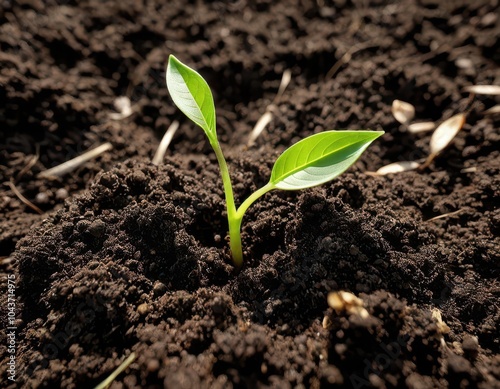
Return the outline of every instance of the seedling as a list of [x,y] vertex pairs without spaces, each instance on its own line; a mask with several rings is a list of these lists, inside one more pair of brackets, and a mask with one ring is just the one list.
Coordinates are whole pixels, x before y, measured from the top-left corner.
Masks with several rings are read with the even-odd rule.
[[168,62],[166,77],[167,86],[174,103],[186,116],[203,129],[216,155],[220,168],[225,194],[229,229],[230,247],[233,261],[236,266],[241,267],[243,260],[243,256],[240,231],[242,219],[246,211],[255,201],[266,193],[274,189],[291,190],[297,190],[313,187],[327,182],[338,176],[351,166],[360,156],[369,145],[373,141],[384,133],[383,131],[327,131],[310,136],[298,142],[283,152],[276,161],[272,169],[270,181],[264,186],[252,194],[236,209],[232,186],[227,164],[218,141],[216,131],[216,119],[214,101],[208,84],[199,73],[180,62],[177,58],[171,55]]

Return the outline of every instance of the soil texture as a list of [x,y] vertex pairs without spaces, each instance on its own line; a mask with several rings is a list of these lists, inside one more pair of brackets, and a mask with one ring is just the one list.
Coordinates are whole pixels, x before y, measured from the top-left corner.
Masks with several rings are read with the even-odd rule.
[[[498,0],[473,2],[426,0],[380,1],[318,0],[207,2],[195,1],[113,0],[4,0],[0,6],[0,251],[2,276],[0,354],[2,388],[90,388],[100,383],[133,352],[137,357],[110,388],[500,388],[500,184],[499,115],[483,113],[500,102],[499,96],[472,96],[463,89],[474,84],[500,85],[500,9]],[[272,191],[252,206],[243,220],[244,266],[235,270],[228,250],[225,200],[216,159],[204,135],[173,106],[165,84],[165,66],[170,53],[199,71],[212,88],[217,112],[218,134],[229,165],[238,204],[268,181],[274,160],[288,146],[309,135],[331,129],[384,129],[384,133],[345,174],[328,184],[298,192]],[[432,132],[411,133],[391,115],[391,105],[396,98],[413,104],[417,121],[442,121],[458,113],[468,113],[465,125],[452,142],[426,169],[381,176],[366,174],[392,162],[425,160]],[[39,174],[108,141],[114,148],[60,177],[45,178]],[[162,164],[155,166],[150,162],[166,129],[175,119],[181,123]],[[361,299],[364,309],[332,309],[326,300],[331,292],[350,292]],[[246,144],[252,128],[266,111],[272,113],[271,121],[252,146]],[[116,100],[123,95],[131,101],[131,114],[117,119]],[[14,290],[16,322],[9,321],[9,291]],[[284,72],[292,73],[287,90],[276,98]],[[15,356],[15,381],[8,363]]]

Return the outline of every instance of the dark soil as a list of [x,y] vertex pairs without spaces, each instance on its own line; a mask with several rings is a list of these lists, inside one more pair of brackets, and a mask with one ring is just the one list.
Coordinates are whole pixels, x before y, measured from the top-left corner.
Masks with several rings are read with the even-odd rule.
[[[139,1],[4,0],[0,6],[0,181],[2,278],[16,276],[16,383],[8,380],[7,330],[1,333],[1,387],[91,388],[102,381],[133,351],[138,357],[116,380],[112,388],[331,388],[500,388],[500,209],[499,117],[482,112],[500,102],[497,96],[480,96],[471,101],[464,86],[500,83],[500,17],[498,1],[300,1],[242,0],[234,2]],[[347,173],[327,185],[299,192],[270,192],[250,209],[243,223],[245,262],[240,272],[232,266],[226,240],[225,204],[216,160],[201,130],[185,119],[171,103],[164,80],[165,64],[170,53],[196,68],[212,87],[218,114],[218,132],[229,163],[238,204],[268,180],[272,163],[281,151],[303,137],[328,129],[382,129],[386,131]],[[418,120],[439,121],[470,109],[464,128],[427,170],[377,177],[365,174],[391,162],[422,159],[428,156],[430,133],[410,134],[390,114],[394,98],[414,104]],[[36,177],[40,173],[108,140],[115,148],[64,177],[50,180]],[[284,70],[292,70],[292,82],[276,105],[273,119],[253,147],[245,147],[249,131],[273,101]],[[329,309],[327,294],[341,289],[361,297],[370,317]],[[164,132],[174,119],[182,123],[161,167],[149,163]],[[110,120],[114,100],[121,95],[131,98],[134,113],[124,120]],[[7,328],[7,280],[1,294],[3,327]],[[13,192],[12,185],[44,213],[38,215]],[[437,308],[445,326],[431,314]]]

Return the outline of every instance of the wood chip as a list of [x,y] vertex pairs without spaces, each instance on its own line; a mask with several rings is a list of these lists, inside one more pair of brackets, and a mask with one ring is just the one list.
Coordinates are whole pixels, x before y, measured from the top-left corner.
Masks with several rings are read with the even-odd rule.
[[406,124],[410,122],[414,118],[415,114],[415,110],[414,106],[409,103],[399,100],[394,100],[392,104],[392,108],[391,110],[393,115],[396,120],[402,124]]

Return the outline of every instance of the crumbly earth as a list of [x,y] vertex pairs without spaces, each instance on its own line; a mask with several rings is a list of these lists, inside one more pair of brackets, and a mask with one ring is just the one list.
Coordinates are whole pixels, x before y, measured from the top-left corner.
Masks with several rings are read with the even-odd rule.
[[[500,388],[500,209],[499,115],[484,115],[484,110],[500,103],[497,96],[468,96],[463,87],[475,84],[499,84],[499,1],[315,1],[311,0],[211,2],[125,0],[119,1],[5,0],[0,8],[0,212],[1,277],[16,276],[16,382],[8,380],[7,281],[2,281],[0,351],[2,388],[95,387],[134,352],[136,358],[110,387],[116,388]],[[238,204],[268,180],[273,162],[281,151],[303,137],[328,129],[382,129],[386,131],[347,173],[327,185],[299,192],[270,192],[250,208],[243,222],[244,266],[239,271],[232,266],[226,240],[227,228],[224,197],[216,160],[201,131],[184,119],[169,99],[164,80],[165,63],[170,52],[200,71],[214,91],[220,140],[228,159]],[[440,121],[462,111],[469,113],[463,129],[427,169],[383,176],[365,174],[391,162],[427,158],[431,133],[411,134],[390,115],[394,98],[412,103],[416,109],[416,121]],[[43,179],[38,174],[104,142],[112,142],[113,149],[60,178]],[[362,300],[368,316],[328,307],[327,295],[336,291],[350,291]],[[150,163],[162,135],[174,119],[182,123],[161,166]],[[121,95],[131,99],[133,114],[118,121],[112,118],[114,100]],[[251,128],[268,109],[273,119],[251,147],[246,145]],[[279,99],[275,98],[284,71],[291,71],[291,83]],[[21,200],[16,191],[41,210],[40,215]]]

